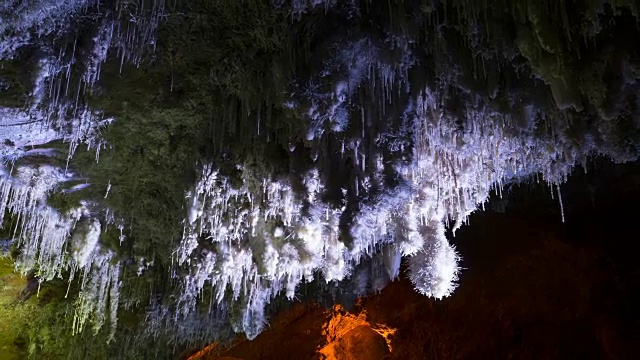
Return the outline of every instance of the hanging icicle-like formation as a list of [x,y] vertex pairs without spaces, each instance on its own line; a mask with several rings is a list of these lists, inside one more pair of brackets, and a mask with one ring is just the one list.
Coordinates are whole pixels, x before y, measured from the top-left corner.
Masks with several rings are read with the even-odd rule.
[[0,178],[0,214],[3,218],[7,212],[13,214],[16,220],[12,229],[18,242],[23,247],[18,264],[24,274],[31,269],[37,268],[39,277],[44,280],[52,279],[68,268],[68,264],[64,259],[68,238],[78,218],[78,214],[74,213],[67,216],[60,214],[45,204],[46,193],[65,177],[60,170],[49,166],[43,166],[39,168],[23,167],[14,171],[14,176],[10,177],[5,174]]
[[[13,59],[21,48],[27,45],[38,46],[41,50],[38,55],[34,69],[33,84],[26,103],[20,108],[0,108],[0,132],[10,141],[0,145],[0,154],[11,151],[13,160],[20,155],[20,149],[49,142],[53,140],[62,139],[70,145],[69,158],[74,154],[78,146],[83,143],[96,151],[96,159],[100,148],[104,145],[99,136],[99,128],[111,122],[112,118],[105,119],[99,109],[89,109],[84,99],[100,77],[102,63],[106,61],[110,48],[117,46],[120,51],[136,53],[139,59],[146,46],[138,41],[126,40],[119,27],[121,23],[108,8],[98,14],[89,15],[98,19],[93,29],[95,33],[87,51],[79,50],[78,36],[74,35],[70,23],[77,20],[75,16],[79,13],[90,13],[97,2],[91,0],[77,1],[53,1],[41,0],[33,6],[8,2],[0,10],[3,22],[0,28],[0,59]],[[154,25],[134,24],[126,25],[135,28],[145,26],[143,41],[152,42],[161,11],[159,2],[154,8]],[[65,43],[59,48],[45,42],[43,36],[53,32],[75,40]],[[28,125],[29,136],[23,135],[21,129]],[[142,7],[134,13],[140,16],[147,11]],[[19,36],[26,36],[23,42]],[[130,47],[139,47],[135,51]]]
[[[517,44],[504,49],[485,47],[495,27],[478,16],[490,6],[467,1],[433,2],[405,15],[398,4],[389,3],[382,16],[386,19],[370,29],[351,27],[345,23],[364,23],[354,2],[313,0],[273,1],[277,6],[289,5],[293,22],[312,12],[315,24],[322,10],[351,21],[338,22],[339,30],[310,26],[309,34],[320,58],[302,66],[305,78],[295,78],[286,106],[306,127],[298,139],[288,139],[290,156],[305,170],[286,176],[285,164],[267,175],[244,163],[235,164],[241,181],[233,181],[209,163],[202,167],[200,177],[187,197],[191,209],[184,222],[184,236],[175,253],[181,287],[176,315],[172,304],[159,306],[164,317],[192,319],[206,288],[212,287],[211,305],[229,309],[230,326],[253,339],[265,326],[265,306],[281,291],[292,300],[298,286],[319,274],[327,281],[354,281],[358,296],[398,277],[401,257],[408,257],[410,278],[419,293],[438,298],[450,295],[457,285],[459,256],[444,235],[446,227],[452,221],[454,233],[494,190],[500,193],[505,183],[538,173],[557,192],[564,221],[564,210],[559,187],[576,163],[583,163],[589,154],[598,150],[590,137],[568,140],[570,116],[584,109],[582,99],[590,96],[603,103],[599,90],[580,95],[574,91],[579,86],[563,84],[569,56],[558,62],[564,46],[540,20],[537,5],[517,6]],[[34,44],[39,48],[30,70],[34,83],[24,107],[0,108],[0,154],[3,164],[32,154],[46,154],[47,150],[29,148],[61,139],[70,144],[69,159],[81,143],[96,150],[96,162],[103,144],[98,131],[111,121],[84,102],[99,80],[103,64],[111,55],[123,70],[123,64],[144,65],[144,54],[155,51],[155,32],[165,15],[165,0],[121,0],[107,4],[91,0],[8,1],[1,5],[0,59],[12,59],[21,47]],[[113,336],[117,322],[121,266],[114,253],[100,246],[100,233],[112,221],[107,210],[106,222],[99,222],[88,203],[63,215],[46,205],[46,194],[70,177],[57,167],[19,167],[0,177],[0,215],[14,214],[14,232],[23,250],[19,262],[22,271],[35,268],[43,281],[68,272],[72,278],[80,274],[81,287],[72,330],[78,334],[90,323],[95,332],[109,324]],[[450,9],[459,10],[458,18],[441,21],[424,20]],[[358,265],[369,261],[385,269],[374,275],[363,273]],[[137,273],[142,274],[155,260],[136,255]],[[516,56],[528,61],[515,70],[499,68]],[[46,42],[54,32],[61,34],[61,49]],[[71,22],[83,25],[87,38],[76,36]],[[540,94],[547,85],[558,111]],[[621,112],[614,106],[601,114],[608,120]],[[259,134],[272,132],[257,118]],[[112,197],[110,180],[103,198]],[[380,17],[372,3],[372,19]],[[602,81],[594,89],[611,88]],[[629,78],[620,84],[637,86]],[[122,243],[124,223],[118,223]],[[503,16],[503,8],[497,8],[496,16]]]
[[59,169],[48,166],[42,166],[38,168],[24,167],[17,169],[12,177],[4,175],[0,178],[0,216],[4,217],[9,211],[16,220],[13,224],[14,236],[21,250],[20,256],[17,261],[17,268],[24,274],[33,269],[37,269],[36,275],[41,282],[60,277],[68,270],[72,282],[76,273],[81,272],[80,289],[74,321],[74,332],[80,332],[87,320],[91,319],[95,333],[101,328],[108,314],[112,337],[117,323],[117,314],[120,282],[119,278],[120,264],[113,259],[113,252],[102,250],[99,242],[101,231],[101,222],[93,218],[86,204],[63,215],[47,205],[45,201],[48,192],[60,182],[69,178]]
[[[118,319],[117,315],[120,296],[120,272],[121,266],[119,262],[114,262],[114,254],[110,251],[103,253],[99,249],[95,249],[89,256],[86,264],[82,268],[81,289],[76,300],[72,332],[76,334],[81,332],[88,321],[90,321],[93,332],[97,333],[107,321],[110,330],[109,341],[113,340],[117,326]],[[85,241],[90,242],[93,238],[97,243],[99,236],[99,226],[98,231],[93,233],[89,232]]]
[[[214,285],[216,304],[221,305],[228,301],[244,304],[240,329],[253,337],[264,325],[263,308],[277,293],[284,290],[289,298],[294,297],[296,287],[303,281],[309,281],[317,271],[328,281],[339,281],[352,274],[354,266],[364,259],[383,255],[390,266],[387,272],[391,280],[398,271],[400,256],[410,256],[410,278],[420,293],[437,298],[450,295],[456,286],[459,256],[445,237],[445,224],[454,220],[454,231],[464,223],[469,215],[485,202],[494,188],[499,193],[506,182],[540,173],[547,182],[557,184],[563,182],[574,166],[596,149],[587,145],[579,152],[572,148],[567,149],[557,137],[534,135],[535,120],[524,126],[486,108],[470,108],[466,116],[468,126],[461,132],[458,119],[441,110],[432,92],[428,89],[408,104],[404,120],[413,126],[413,154],[411,162],[397,163],[396,168],[403,180],[399,186],[387,189],[362,202],[348,224],[348,233],[351,240],[347,245],[340,223],[347,209],[320,202],[326,186],[315,169],[305,175],[306,198],[296,196],[286,180],[259,180],[247,169],[243,168],[243,186],[235,187],[209,165],[205,166],[200,180],[189,196],[192,206],[185,224],[185,235],[178,251],[178,262],[192,271],[183,280],[183,314],[194,308],[196,299],[207,284]],[[376,164],[377,168],[348,181],[354,181],[361,194],[372,194],[371,184],[385,170],[381,160],[371,159],[361,163]],[[358,145],[354,143],[346,147],[356,152],[352,159],[358,159]],[[532,108],[530,116],[537,116]],[[232,298],[225,297],[230,290]]]
[[[81,332],[90,321],[94,332],[99,331],[105,323],[109,323],[112,339],[116,330],[120,283],[119,276],[121,266],[114,258],[113,252],[103,249],[100,244],[101,224],[90,211],[87,203],[63,215],[46,204],[47,195],[60,184],[75,179],[67,170],[51,166],[13,166],[14,162],[22,157],[34,155],[51,156],[56,150],[32,148],[56,140],[62,140],[69,144],[69,160],[81,144],[96,150],[96,162],[104,143],[100,136],[100,129],[114,120],[103,116],[99,109],[90,109],[86,103],[86,96],[100,78],[102,64],[106,61],[111,48],[116,47],[122,60],[140,65],[143,55],[155,42],[155,34],[164,12],[164,1],[119,1],[115,4],[98,8],[99,2],[92,0],[39,0],[34,2],[6,1],[0,4],[0,59],[15,61],[20,49],[29,45],[38,47],[33,70],[33,83],[24,106],[13,108],[0,107],[0,135],[4,142],[0,144],[0,161],[11,169],[0,173],[0,216],[10,213],[13,220],[11,227],[21,252],[16,262],[18,268],[23,274],[35,268],[39,281],[45,281],[68,274],[70,283],[80,273],[80,288],[73,324],[73,333]],[[87,48],[81,49],[74,25],[87,26],[81,31],[93,31],[94,35]],[[106,224],[115,222],[107,210]],[[59,49],[54,43],[66,37],[68,41],[62,41]],[[56,37],[46,37],[54,32]]]

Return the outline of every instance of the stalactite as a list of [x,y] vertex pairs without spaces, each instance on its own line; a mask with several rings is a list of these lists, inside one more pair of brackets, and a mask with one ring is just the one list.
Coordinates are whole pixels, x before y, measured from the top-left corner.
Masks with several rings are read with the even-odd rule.
[[[398,276],[400,257],[410,257],[410,278],[420,293],[441,299],[456,289],[458,255],[443,234],[450,223],[454,233],[494,190],[502,198],[505,185],[534,174],[556,189],[563,222],[565,218],[560,187],[576,163],[584,163],[591,153],[614,154],[590,141],[570,139],[568,133],[578,125],[567,113],[583,113],[595,105],[603,119],[621,116],[619,109],[601,109],[608,98],[597,91],[610,85],[596,75],[584,82],[568,64],[584,55],[572,52],[577,34],[567,27],[566,4],[554,2],[497,2],[461,0],[436,3],[409,17],[403,3],[367,4],[366,14],[386,20],[369,33],[339,24],[342,38],[314,39],[313,46],[330,49],[319,53],[312,72],[297,80],[287,104],[272,104],[271,96],[262,103],[243,93],[219,104],[223,114],[210,114],[213,148],[230,149],[229,135],[240,143],[256,136],[270,146],[287,135],[273,134],[283,108],[297,115],[283,127],[293,134],[293,121],[302,123],[300,139],[286,139],[289,159],[286,174],[246,159],[230,165],[239,175],[239,182],[206,156],[196,183],[186,195],[183,236],[173,255],[170,270],[180,285],[177,304],[158,306],[157,312],[177,322],[194,318],[206,289],[211,286],[211,306],[232,307],[231,327],[254,338],[265,326],[265,306],[281,292],[293,300],[298,285],[321,274],[325,281],[349,281],[350,276],[368,280],[356,267],[371,258],[383,265],[390,280]],[[56,31],[68,37],[60,48],[41,46],[42,53],[34,66],[34,82],[26,109],[0,109],[0,132],[11,144],[0,148],[2,162],[14,161],[27,153],[27,147],[62,139],[70,145],[68,162],[82,143],[97,153],[106,145],[99,135],[100,128],[117,119],[105,119],[99,109],[90,109],[86,101],[100,79],[103,64],[111,59],[125,77],[128,64],[144,67],[157,51],[156,32],[167,14],[165,1],[118,1],[87,25],[95,35],[85,40],[87,48],[78,50],[78,38],[64,21],[97,5],[96,1],[37,1],[34,6],[51,5],[40,13],[24,2],[10,1],[0,5],[0,15],[19,6],[21,16],[0,25],[0,35],[16,32],[16,36],[0,37],[0,59],[11,59],[18,49]],[[125,220],[109,218],[101,223],[86,204],[63,215],[46,205],[46,193],[69,178],[67,169],[21,166],[0,178],[0,216],[8,212],[17,217],[16,237],[22,246],[21,270],[37,268],[43,281],[68,271],[82,283],[73,324],[73,333],[81,332],[89,322],[95,332],[108,322],[112,339],[117,321],[122,267],[112,249],[103,248],[99,237],[106,226],[115,224],[120,231],[119,243],[125,242]],[[313,0],[274,3],[286,10],[292,22],[324,12],[347,11],[338,17],[361,22],[358,4]],[[154,259],[135,257],[138,277],[153,266]],[[587,17],[597,19],[604,4],[585,5]],[[506,20],[516,33],[502,34],[491,23]],[[173,56],[169,92],[184,90],[174,75]],[[637,11],[634,7],[615,0],[608,5]],[[114,197],[110,178],[103,199]],[[304,164],[294,170],[294,157],[304,157]],[[585,35],[585,42],[591,42],[600,29]],[[614,137],[616,129],[608,129],[600,138]],[[512,69],[508,63],[525,62]],[[556,107],[546,103],[550,94]],[[416,34],[404,29],[421,28]]]

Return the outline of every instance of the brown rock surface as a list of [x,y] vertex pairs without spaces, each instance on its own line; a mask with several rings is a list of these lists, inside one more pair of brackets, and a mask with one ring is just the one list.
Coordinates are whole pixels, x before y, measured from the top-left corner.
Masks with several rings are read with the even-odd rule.
[[375,331],[371,327],[364,325],[360,325],[326,346],[319,351],[323,359],[330,360],[376,360],[383,359],[386,355],[390,353],[384,337]]

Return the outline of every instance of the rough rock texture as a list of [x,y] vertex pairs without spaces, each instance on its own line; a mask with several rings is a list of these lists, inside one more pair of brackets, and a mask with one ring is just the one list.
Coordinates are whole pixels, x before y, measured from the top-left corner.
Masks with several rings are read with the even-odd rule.
[[370,360],[381,359],[389,353],[389,349],[385,341],[384,337],[375,331],[371,327],[364,325],[360,325],[335,341],[329,344],[320,350],[321,358],[329,360]]

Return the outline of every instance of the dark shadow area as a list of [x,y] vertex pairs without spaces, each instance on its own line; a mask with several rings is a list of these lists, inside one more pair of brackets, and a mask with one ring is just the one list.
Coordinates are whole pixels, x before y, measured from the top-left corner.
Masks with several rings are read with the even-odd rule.
[[[513,186],[502,200],[493,197],[485,212],[479,211],[471,217],[469,225],[462,227],[453,240],[464,259],[459,289],[451,297],[439,302],[414,293],[409,281],[405,278],[390,284],[380,294],[368,297],[356,306],[356,312],[365,311],[370,324],[383,324],[397,330],[392,340],[390,359],[627,359],[640,352],[640,315],[636,305],[640,300],[640,266],[637,261],[637,212],[633,210],[640,199],[640,163],[617,165],[604,160],[594,160],[586,172],[579,168],[561,189],[566,222],[562,224],[557,195],[552,200],[548,186],[532,184]],[[321,330],[327,315],[317,308],[304,311],[297,307],[286,312],[253,342],[242,341],[226,353],[207,358],[218,359],[223,355],[236,359],[317,359],[316,351],[323,341]],[[354,352],[352,359],[360,359],[358,352]]]

